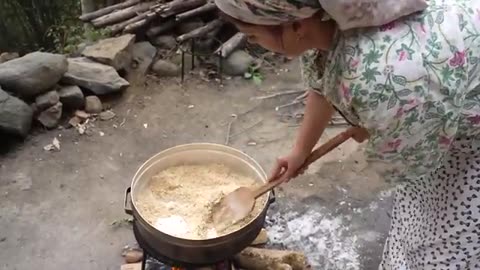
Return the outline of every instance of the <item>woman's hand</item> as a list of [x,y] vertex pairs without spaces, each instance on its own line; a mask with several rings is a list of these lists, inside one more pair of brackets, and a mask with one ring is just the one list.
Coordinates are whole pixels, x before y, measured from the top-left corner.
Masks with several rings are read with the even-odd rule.
[[291,179],[296,177],[304,173],[307,168],[302,168],[302,167],[310,153],[304,153],[301,151],[294,149],[290,154],[284,157],[278,158],[274,167],[271,173],[270,178],[272,180],[277,180],[279,176],[281,182],[287,182]]
[[364,128],[356,128],[356,132],[352,136],[355,141],[359,143],[361,143],[368,139],[369,138],[369,134],[367,130]]

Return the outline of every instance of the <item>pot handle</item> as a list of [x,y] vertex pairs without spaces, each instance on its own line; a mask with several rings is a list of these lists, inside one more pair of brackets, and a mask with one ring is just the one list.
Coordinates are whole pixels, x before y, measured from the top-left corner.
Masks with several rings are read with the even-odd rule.
[[268,201],[268,205],[270,205],[274,203],[275,203],[276,199],[276,196],[274,188],[273,190],[272,188],[271,193]]
[[131,187],[128,187],[125,192],[124,205],[124,212],[129,215],[133,215],[133,211],[129,205],[131,206]]

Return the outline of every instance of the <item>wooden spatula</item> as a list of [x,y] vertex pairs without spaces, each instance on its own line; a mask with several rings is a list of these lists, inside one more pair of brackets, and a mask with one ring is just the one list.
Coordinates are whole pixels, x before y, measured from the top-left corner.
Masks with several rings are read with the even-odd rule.
[[[247,217],[254,207],[256,199],[282,183],[280,180],[283,174],[280,174],[271,179],[265,184],[257,188],[253,189],[246,187],[241,187],[223,197],[212,209],[212,217],[214,224],[218,227],[228,226],[228,224],[233,224]],[[298,170],[300,171],[305,168],[352,137],[355,132],[356,128],[352,127],[336,136],[312,152],[306,160],[303,166]]]

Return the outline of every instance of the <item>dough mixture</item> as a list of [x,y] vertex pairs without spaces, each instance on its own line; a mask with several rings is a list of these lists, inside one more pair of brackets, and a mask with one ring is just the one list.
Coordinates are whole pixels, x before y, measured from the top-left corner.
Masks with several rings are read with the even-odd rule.
[[197,240],[213,238],[238,230],[247,224],[262,211],[267,195],[257,199],[254,209],[245,219],[219,231],[214,228],[211,218],[212,206],[225,195],[242,186],[253,187],[258,184],[256,180],[236,173],[224,165],[218,164],[211,164],[207,165],[184,165],[169,168],[152,177],[146,188],[139,194],[137,204],[139,213],[153,226],[163,232],[180,238]]

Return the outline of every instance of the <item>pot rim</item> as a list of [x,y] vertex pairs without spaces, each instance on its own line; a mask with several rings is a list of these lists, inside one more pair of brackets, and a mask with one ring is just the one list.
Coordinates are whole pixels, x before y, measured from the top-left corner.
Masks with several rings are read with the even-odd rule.
[[237,230],[229,233],[220,235],[214,238],[200,239],[192,239],[177,237],[164,232],[156,228],[144,219],[136,204],[135,193],[135,188],[136,184],[139,180],[141,175],[150,169],[157,159],[170,153],[175,153],[180,152],[184,149],[199,150],[197,149],[212,147],[217,148],[213,150],[221,151],[222,148],[228,150],[227,152],[236,154],[240,159],[244,159],[259,175],[265,184],[267,181],[267,174],[261,165],[254,159],[247,154],[235,148],[221,144],[211,143],[200,143],[191,143],[178,145],[159,152],[147,160],[139,167],[134,175],[130,186],[131,188],[130,199],[133,210],[138,216],[138,218],[152,229],[165,236],[173,240],[192,243],[205,244],[212,242],[224,241],[226,237],[230,236],[243,230],[263,215],[264,212],[268,210],[269,200],[271,197],[272,192],[270,191],[266,193],[267,199],[263,201],[263,206],[261,211],[247,223]]

